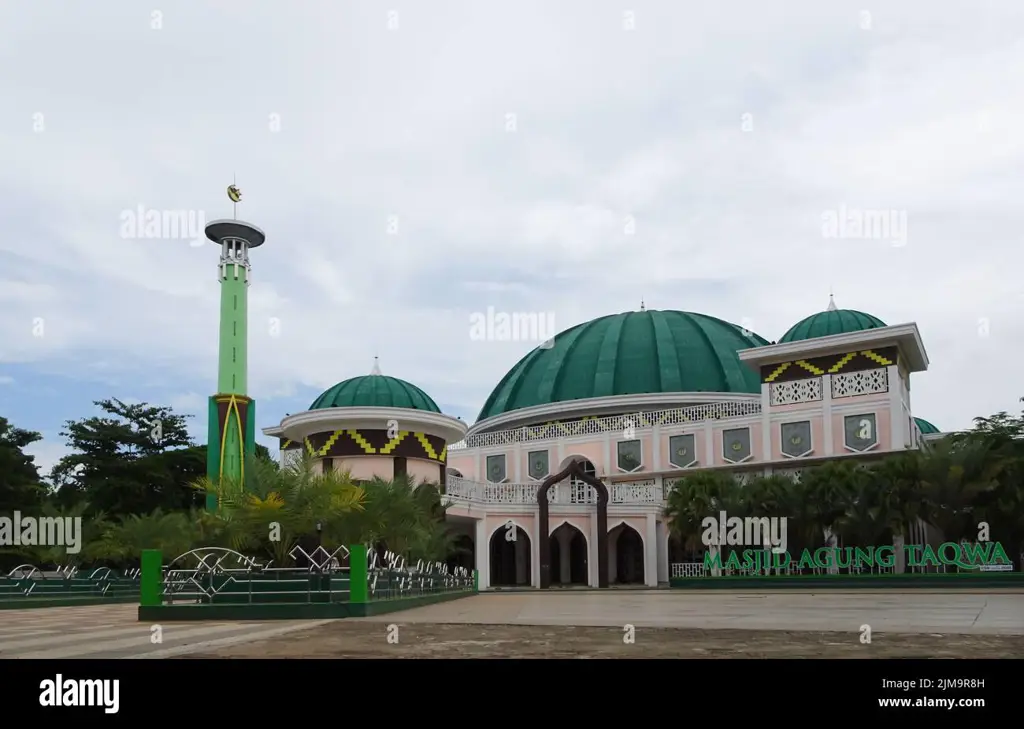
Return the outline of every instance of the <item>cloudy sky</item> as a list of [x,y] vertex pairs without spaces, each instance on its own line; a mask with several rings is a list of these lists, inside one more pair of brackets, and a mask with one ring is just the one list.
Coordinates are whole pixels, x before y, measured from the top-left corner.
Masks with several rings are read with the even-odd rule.
[[[216,386],[218,294],[215,247],[167,230],[152,238],[124,228],[142,211],[191,211],[196,223],[232,215],[224,190],[234,174],[245,196],[238,213],[267,231],[267,245],[255,251],[250,303],[250,394],[257,398],[261,428],[305,407],[330,384],[369,371],[377,354],[383,371],[423,386],[445,411],[472,421],[496,381],[537,342],[476,341],[468,323],[473,312],[537,312],[560,330],[597,316],[640,307],[704,312],[743,325],[770,340],[829,302],[872,313],[891,324],[917,321],[932,364],[912,382],[914,412],[946,430],[968,426],[974,416],[1015,407],[1024,390],[1024,296],[1020,170],[1024,148],[1024,5],[1002,1],[911,0],[868,7],[839,1],[607,2],[603,0],[360,2],[259,0],[139,3],[7,0],[0,13],[0,414],[46,437],[33,451],[46,469],[62,454],[62,421],[93,414],[92,400],[109,397],[168,405],[198,415]],[[822,219],[842,209],[892,212],[890,229],[826,237]],[[205,440],[201,416],[192,431]]]

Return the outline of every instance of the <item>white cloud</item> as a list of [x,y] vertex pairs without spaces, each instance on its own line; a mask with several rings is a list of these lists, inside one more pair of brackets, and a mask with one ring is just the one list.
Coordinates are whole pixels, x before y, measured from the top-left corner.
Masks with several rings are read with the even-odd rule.
[[[139,206],[231,216],[224,189],[235,174],[245,196],[238,212],[267,231],[267,245],[255,251],[250,304],[250,391],[257,399],[368,372],[377,353],[385,372],[417,382],[437,400],[473,412],[525,348],[511,344],[470,342],[466,321],[471,311],[552,311],[563,328],[595,316],[647,306],[695,310],[737,322],[748,318],[768,340],[825,304],[831,287],[839,305],[866,310],[890,322],[918,321],[934,368],[914,381],[914,410],[944,428],[966,426],[972,416],[1015,405],[1019,387],[1006,367],[978,380],[976,361],[1015,362],[1022,358],[1020,210],[1015,173],[1024,155],[1024,99],[1013,90],[1024,68],[1024,10],[1006,2],[965,11],[957,3],[916,0],[872,12],[871,30],[861,30],[860,6],[795,0],[784,7],[751,2],[698,8],[654,0],[635,5],[635,30],[623,31],[623,8],[603,0],[497,5],[441,2],[400,11],[398,30],[388,30],[388,4],[297,4],[284,15],[275,1],[252,0],[242,9],[200,5],[166,8],[159,31],[128,0],[106,0],[102,14],[85,5],[52,11],[24,3],[4,10],[0,33],[0,83],[5,90],[0,125],[0,209],[6,232],[0,244],[1,359],[127,383],[159,374],[181,393],[216,373],[218,296],[213,245],[120,238],[120,213]],[[906,210],[910,235],[903,249],[869,241],[822,239],[821,212],[841,206]],[[975,333],[979,316],[992,320],[988,339]]]

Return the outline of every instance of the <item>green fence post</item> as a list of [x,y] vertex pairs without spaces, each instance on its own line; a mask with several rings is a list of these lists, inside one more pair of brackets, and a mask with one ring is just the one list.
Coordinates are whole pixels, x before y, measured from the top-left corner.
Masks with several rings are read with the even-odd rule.
[[473,592],[479,592],[479,571],[474,569],[473,574]]
[[160,550],[151,549],[141,551],[140,604],[144,606],[158,606],[162,604],[162,554]]
[[368,572],[367,549],[365,545],[352,545],[350,549],[350,595],[349,602],[361,604],[368,602]]

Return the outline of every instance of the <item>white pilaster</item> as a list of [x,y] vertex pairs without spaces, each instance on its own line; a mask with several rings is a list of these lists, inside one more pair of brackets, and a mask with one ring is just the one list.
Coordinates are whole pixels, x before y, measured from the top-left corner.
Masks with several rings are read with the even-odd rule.
[[651,447],[653,450],[653,471],[660,471],[662,468],[662,462],[661,433],[660,424],[655,424],[652,429],[652,440]]
[[715,431],[711,422],[707,422],[704,427],[705,454],[703,466],[709,467],[715,464],[714,455],[714,445]]
[[770,393],[770,383],[762,383],[761,388],[761,409],[762,431],[762,441],[761,445],[762,453],[762,460],[769,463],[772,459],[772,429],[771,416]]
[[656,525],[657,549],[657,577],[658,583],[669,583],[668,539],[668,530],[664,521],[659,521]]
[[561,465],[565,457],[565,452],[563,439],[559,438],[557,442],[557,461],[556,465],[554,469],[552,469],[554,473],[558,473],[561,469]]
[[478,449],[476,456],[475,474],[474,479],[480,482],[487,482],[487,475],[484,470],[484,461],[482,453]]
[[889,395],[891,442],[890,446],[891,450],[901,450],[905,449],[906,439],[905,432],[907,427],[901,392],[900,376],[898,365],[891,365],[887,367]]
[[599,552],[598,551],[598,533],[596,513],[592,513],[590,520],[590,533],[587,546],[588,554],[588,580],[589,586],[595,588],[599,586],[598,567]]
[[645,585],[652,587],[658,587],[658,543],[656,523],[656,515],[649,512],[646,516],[646,532],[644,540],[645,564]]
[[514,472],[514,483],[524,483],[522,476],[522,448],[521,444],[517,442],[514,446],[513,453],[513,457],[515,461],[513,472]]
[[540,588],[540,534],[541,536],[539,513],[539,504],[534,511],[533,543],[530,550],[531,564],[531,587]]
[[822,428],[824,443],[820,445],[811,443],[816,452],[826,456],[834,456],[833,418],[832,411],[831,378],[831,374],[826,374],[821,377],[822,397]]
[[599,475],[606,475],[612,472],[611,469],[612,458],[611,441],[611,431],[605,431],[603,435],[603,444],[604,462],[599,471]]
[[479,575],[479,586],[482,591],[489,586],[489,542],[486,527],[485,519],[481,518],[476,520],[475,525],[475,540],[474,545],[476,569]]

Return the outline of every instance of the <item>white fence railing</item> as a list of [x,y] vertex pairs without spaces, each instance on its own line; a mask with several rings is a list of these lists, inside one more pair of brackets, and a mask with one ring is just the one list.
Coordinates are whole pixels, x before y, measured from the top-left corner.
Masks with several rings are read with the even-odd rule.
[[556,422],[477,434],[447,446],[449,451],[480,447],[492,447],[559,438],[602,434],[606,432],[620,432],[628,428],[639,431],[659,425],[668,426],[756,415],[761,413],[761,402],[754,399],[747,401],[728,401],[661,410],[595,418],[587,418],[563,423]]
[[[489,504],[500,504],[519,505],[536,504],[540,482],[528,483],[482,483],[449,475],[447,479],[445,495],[449,500]],[[661,504],[664,500],[663,490],[654,479],[608,485],[611,504]],[[548,503],[562,505],[585,504],[597,504],[597,494],[593,487],[586,483],[566,481],[551,487],[548,492]]]

